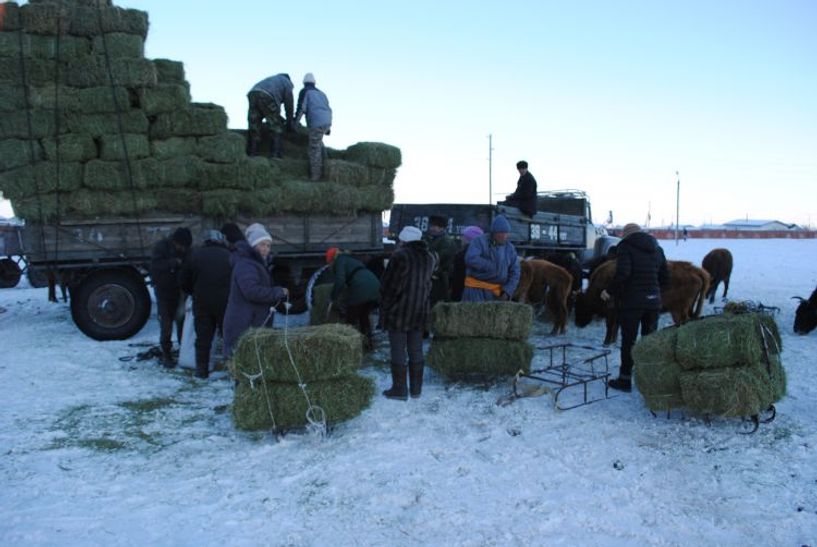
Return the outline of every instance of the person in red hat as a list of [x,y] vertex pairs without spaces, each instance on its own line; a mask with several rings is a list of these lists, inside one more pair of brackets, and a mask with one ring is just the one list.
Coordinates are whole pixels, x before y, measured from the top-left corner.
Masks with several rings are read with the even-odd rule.
[[370,315],[379,306],[380,281],[361,261],[349,254],[340,250],[336,246],[326,250],[326,259],[334,274],[334,284],[331,296],[330,306],[341,312],[345,318],[345,322],[358,329],[364,337],[364,348],[370,351],[373,347],[372,329]]

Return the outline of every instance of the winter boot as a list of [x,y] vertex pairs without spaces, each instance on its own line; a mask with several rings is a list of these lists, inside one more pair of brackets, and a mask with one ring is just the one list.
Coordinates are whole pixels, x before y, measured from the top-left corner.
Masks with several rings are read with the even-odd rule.
[[203,379],[207,379],[209,376],[209,363],[206,361],[203,362],[197,361],[196,366],[196,370],[194,374],[196,378]]
[[383,391],[383,395],[387,398],[404,401],[408,399],[407,382],[407,368],[405,365],[391,363],[391,372],[393,385],[391,389]]
[[171,348],[166,347],[162,347],[161,355],[159,361],[162,366],[166,368],[174,368],[176,365],[176,360],[174,356]]
[[608,381],[608,386],[613,389],[626,392],[631,392],[632,387],[631,384],[631,377],[628,375],[620,375],[619,377]]
[[423,381],[424,369],[424,362],[418,363],[410,363],[409,368],[409,374],[410,396],[413,398],[419,398],[421,394]]

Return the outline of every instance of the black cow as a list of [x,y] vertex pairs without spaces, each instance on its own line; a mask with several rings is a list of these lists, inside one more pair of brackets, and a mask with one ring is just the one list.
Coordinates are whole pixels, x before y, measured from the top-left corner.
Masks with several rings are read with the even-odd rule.
[[792,297],[801,301],[795,313],[794,332],[798,334],[804,335],[809,333],[817,327],[817,288],[807,300],[801,297]]
[[724,284],[723,298],[726,298],[733,265],[733,257],[729,250],[722,248],[716,248],[709,252],[704,258],[702,262],[702,266],[710,275],[712,279],[709,289],[706,296],[710,303],[714,303],[715,295],[718,286],[722,281]]

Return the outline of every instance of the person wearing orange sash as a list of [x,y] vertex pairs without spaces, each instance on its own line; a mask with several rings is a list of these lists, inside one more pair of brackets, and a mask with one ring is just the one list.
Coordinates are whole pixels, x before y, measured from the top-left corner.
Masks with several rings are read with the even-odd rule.
[[510,224],[503,215],[498,215],[492,222],[490,233],[479,236],[472,240],[465,255],[466,275],[462,298],[462,302],[479,302],[499,300],[508,301],[516,290],[520,276],[520,266],[515,248],[509,240]]

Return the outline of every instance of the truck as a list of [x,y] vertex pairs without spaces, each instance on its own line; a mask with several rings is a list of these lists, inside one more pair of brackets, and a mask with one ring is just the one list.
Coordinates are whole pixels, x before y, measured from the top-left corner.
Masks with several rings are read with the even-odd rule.
[[593,223],[589,197],[584,191],[573,189],[538,192],[537,211],[532,217],[525,214],[515,207],[499,204],[394,204],[391,209],[388,229],[392,238],[406,225],[415,226],[426,232],[430,216],[442,216],[448,218],[448,233],[458,236],[466,226],[475,225],[487,231],[496,215],[503,214],[511,225],[510,239],[522,257],[547,258],[559,262],[568,257],[581,267],[583,275],[587,274],[593,265],[607,256],[620,239],[609,235],[604,227]]

